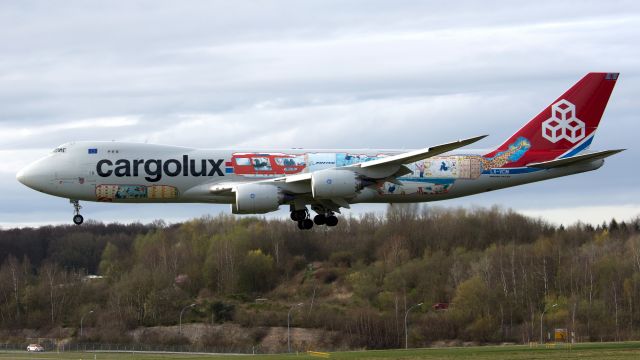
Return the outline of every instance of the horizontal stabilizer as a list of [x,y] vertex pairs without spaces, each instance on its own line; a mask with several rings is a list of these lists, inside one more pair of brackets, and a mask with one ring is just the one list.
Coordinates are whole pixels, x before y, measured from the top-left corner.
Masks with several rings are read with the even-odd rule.
[[585,163],[600,159],[603,159],[612,155],[616,154],[625,150],[626,149],[617,149],[615,150],[608,150],[590,153],[588,153],[570,157],[541,162],[527,164],[527,167],[546,169],[548,169],[573,165],[581,163]]

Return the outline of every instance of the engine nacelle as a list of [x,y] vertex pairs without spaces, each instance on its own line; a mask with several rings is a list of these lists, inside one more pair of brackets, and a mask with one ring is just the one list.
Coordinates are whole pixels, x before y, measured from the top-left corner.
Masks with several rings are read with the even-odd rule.
[[280,204],[282,199],[282,195],[277,187],[273,185],[263,184],[243,184],[237,186],[235,189],[236,200],[235,204],[232,204],[232,213],[237,214],[262,214],[278,210]]
[[326,199],[352,197],[356,195],[361,188],[361,183],[357,174],[348,170],[343,170],[327,169],[312,173],[311,180],[312,196],[316,199]]

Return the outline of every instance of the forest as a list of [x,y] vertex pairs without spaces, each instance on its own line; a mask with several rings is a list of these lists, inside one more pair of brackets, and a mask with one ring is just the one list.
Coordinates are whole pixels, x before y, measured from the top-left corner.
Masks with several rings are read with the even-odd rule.
[[[287,327],[287,314],[293,310],[292,327],[326,331],[325,348],[397,348],[405,346],[404,318],[411,307],[409,339],[412,346],[430,346],[438,342],[454,340],[482,343],[526,343],[540,340],[541,320],[546,332],[565,327],[576,341],[614,341],[640,339],[640,218],[626,222],[612,221],[596,226],[578,223],[565,228],[496,207],[467,209],[392,205],[385,213],[346,217],[336,227],[300,231],[290,220],[218,215],[168,225],[160,221],[149,224],[104,224],[90,221],[81,226],[65,225],[0,230],[0,342],[17,341],[27,328],[37,334],[61,328],[76,342],[130,343],[134,341],[183,344],[192,340],[179,336],[133,340],[132,329],[177,325],[182,311],[184,324],[233,324],[251,335],[239,338],[224,334],[201,342],[229,349],[259,343],[269,327]],[[77,330],[82,317],[87,331],[81,335]]]

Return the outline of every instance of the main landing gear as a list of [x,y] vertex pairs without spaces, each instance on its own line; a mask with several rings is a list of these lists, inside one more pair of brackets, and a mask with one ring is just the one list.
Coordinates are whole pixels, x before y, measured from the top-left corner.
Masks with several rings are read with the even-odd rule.
[[84,219],[82,215],[80,215],[80,209],[83,207],[80,205],[78,200],[70,200],[70,202],[73,206],[74,208],[74,212],[73,221],[76,225],[80,225],[82,224]]
[[331,227],[336,226],[338,222],[338,218],[332,213],[334,212],[328,212],[325,214],[321,213],[315,216],[313,222],[317,225],[325,225]]
[[308,230],[312,228],[314,224],[317,225],[325,225],[331,227],[336,226],[338,222],[338,219],[333,212],[329,211],[324,212],[320,212],[311,220],[309,212],[306,208],[302,209],[292,209],[290,216],[292,220],[298,222],[298,228],[302,230]]
[[305,208],[304,209],[292,210],[290,216],[292,220],[297,222],[298,224],[298,228],[302,230],[308,230],[312,228],[314,224],[313,222],[309,217],[309,213],[305,206]]

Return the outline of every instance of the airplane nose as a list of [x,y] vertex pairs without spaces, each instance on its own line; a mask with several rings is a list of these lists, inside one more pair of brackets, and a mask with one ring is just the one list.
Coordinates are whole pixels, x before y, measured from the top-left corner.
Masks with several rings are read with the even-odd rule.
[[24,185],[32,189],[45,193],[50,193],[55,189],[52,187],[55,176],[55,169],[57,164],[52,164],[50,157],[45,157],[27,165],[27,166],[21,169],[16,175],[17,180]]
[[33,189],[38,190],[42,187],[41,185],[43,179],[40,178],[43,176],[39,176],[38,166],[38,162],[30,164],[24,168],[19,171],[16,175],[17,180],[24,185]]
[[21,183],[26,186],[31,187],[33,187],[33,182],[29,180],[32,180],[32,176],[30,176],[29,168],[31,168],[31,166],[27,166],[19,171],[16,175],[16,179]]
[[21,170],[16,174],[16,178],[20,183],[25,184],[24,179],[25,173],[24,175],[24,170],[25,169]]

